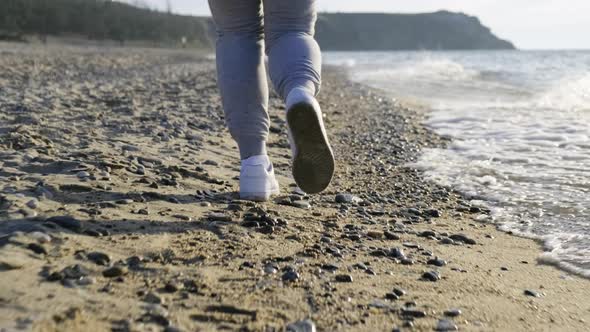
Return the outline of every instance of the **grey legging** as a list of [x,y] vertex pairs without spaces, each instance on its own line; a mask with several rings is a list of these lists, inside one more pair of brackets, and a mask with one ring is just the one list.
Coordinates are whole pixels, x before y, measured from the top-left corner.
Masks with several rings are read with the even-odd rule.
[[263,49],[267,53],[270,77],[276,91],[284,100],[294,87],[306,88],[312,95],[318,94],[320,85],[321,57],[319,46],[313,37],[316,18],[315,0],[208,0],[217,30],[217,42],[216,46],[218,79],[226,120],[231,134],[238,144],[241,160],[255,155],[266,154],[266,141],[269,129],[269,120],[267,109],[269,96]]

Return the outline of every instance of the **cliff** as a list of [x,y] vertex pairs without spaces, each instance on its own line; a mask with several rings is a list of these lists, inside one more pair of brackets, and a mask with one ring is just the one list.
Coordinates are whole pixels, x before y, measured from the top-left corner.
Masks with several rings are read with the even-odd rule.
[[316,38],[324,50],[463,50],[486,49],[515,49],[514,45],[508,41],[500,39],[493,34],[488,27],[482,25],[478,18],[460,13],[454,13],[446,11],[440,11],[435,13],[413,14],[340,13],[326,13],[319,16],[316,28]]

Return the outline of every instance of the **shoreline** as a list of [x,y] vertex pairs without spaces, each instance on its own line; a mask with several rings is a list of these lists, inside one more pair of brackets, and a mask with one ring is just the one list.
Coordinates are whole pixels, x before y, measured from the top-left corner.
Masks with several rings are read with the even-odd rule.
[[[590,315],[590,281],[538,263],[538,243],[501,232],[492,225],[474,221],[483,211],[453,192],[424,181],[419,171],[406,166],[422,148],[442,146],[446,141],[421,125],[424,114],[395,104],[372,89],[349,81],[342,69],[326,68],[320,100],[339,167],[332,186],[323,194],[301,198],[290,184],[289,152],[281,103],[274,95],[270,100],[271,132],[268,147],[282,190],[278,200],[258,205],[237,200],[237,151],[224,126],[212,61],[194,53],[127,49],[97,54],[55,49],[5,56],[0,61],[0,82],[7,94],[0,96],[0,120],[7,125],[0,129],[0,189],[0,327],[46,331],[162,329],[171,325],[183,331],[228,329],[275,330],[309,317],[320,331],[390,330],[412,324],[417,331],[456,327],[461,330],[584,330]],[[32,70],[31,63],[36,63],[35,77],[24,75]]]

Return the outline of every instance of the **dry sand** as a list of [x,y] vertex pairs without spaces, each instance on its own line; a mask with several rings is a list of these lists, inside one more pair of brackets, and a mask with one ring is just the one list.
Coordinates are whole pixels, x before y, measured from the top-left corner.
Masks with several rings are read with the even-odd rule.
[[[443,146],[446,142],[420,125],[423,115],[380,97],[375,92],[347,81],[338,69],[327,69],[320,99],[339,165],[333,185],[323,194],[304,198],[293,186],[289,167],[290,153],[285,135],[284,110],[276,97],[271,98],[271,134],[268,148],[282,186],[282,196],[272,202],[257,204],[237,200],[238,173],[237,150],[225,128],[215,81],[214,63],[204,55],[160,50],[137,49],[45,48],[0,43],[0,331],[206,331],[211,330],[280,331],[293,322],[311,318],[319,331],[390,331],[396,328],[426,331],[442,328],[482,331],[586,331],[590,325],[590,282],[537,262],[539,244],[496,231],[487,214],[456,193],[423,181],[419,172],[408,166],[422,148]],[[440,280],[426,281],[422,274],[433,271]]]

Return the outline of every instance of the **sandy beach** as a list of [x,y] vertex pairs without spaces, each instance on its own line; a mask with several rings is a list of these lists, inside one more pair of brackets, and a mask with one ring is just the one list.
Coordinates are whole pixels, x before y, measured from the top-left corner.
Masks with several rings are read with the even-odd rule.
[[443,146],[449,142],[421,125],[426,113],[408,108],[368,88],[349,81],[343,68],[326,67],[320,100],[337,160],[336,177],[327,191],[309,197],[296,189],[290,174],[290,154],[282,103],[275,95],[270,101],[271,131],[268,148],[281,184],[281,197],[263,204],[240,201],[237,196],[239,168],[237,148],[226,129],[216,84],[215,63],[206,52],[120,48],[106,49],[60,46],[45,47],[0,43],[0,331],[285,331],[312,331],[312,325],[319,331],[456,331],[588,331],[590,324],[590,281],[537,262],[542,249],[538,243],[497,231],[487,211],[453,191],[423,180],[420,172],[410,166],[423,148]]

